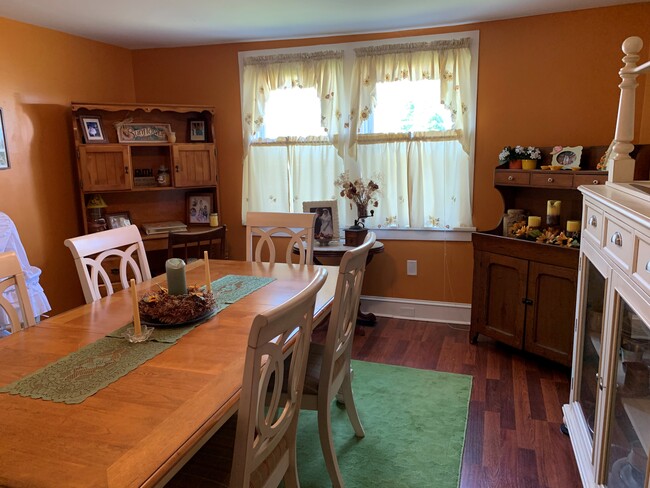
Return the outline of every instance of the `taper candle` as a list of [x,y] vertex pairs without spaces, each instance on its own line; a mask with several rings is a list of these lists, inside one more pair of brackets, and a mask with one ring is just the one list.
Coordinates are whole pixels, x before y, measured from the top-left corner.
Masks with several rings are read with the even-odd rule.
[[176,258],[171,258],[166,261],[165,265],[168,289],[168,293],[171,295],[182,295],[187,294],[187,290],[185,270],[185,263],[182,259]]
[[135,279],[131,278],[130,281],[130,286],[132,298],[133,306],[133,312],[134,336],[142,336],[141,322],[140,318],[138,300],[137,296]]
[[568,232],[579,232],[580,228],[581,222],[576,220],[568,220],[566,226],[567,233]]
[[528,227],[536,228],[541,226],[541,217],[539,216],[529,216],[528,219]]
[[208,251],[204,251],[204,259],[206,286],[206,292],[210,292],[212,291],[211,286],[212,280],[211,282],[210,269],[208,254]]

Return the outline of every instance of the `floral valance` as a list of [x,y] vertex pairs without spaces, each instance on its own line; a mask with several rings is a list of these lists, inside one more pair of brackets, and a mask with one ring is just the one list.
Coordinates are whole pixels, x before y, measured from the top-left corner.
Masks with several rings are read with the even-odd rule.
[[470,70],[471,58],[469,37],[464,39],[416,43],[393,44],[355,49],[356,58],[353,72],[352,83],[353,88],[350,119],[349,152],[354,158],[361,125],[373,113],[376,103],[376,85],[381,82],[407,80],[413,81],[424,80],[440,80],[441,103],[452,113],[453,127],[465,152],[469,154],[470,143],[469,124],[469,112],[472,107]]
[[246,157],[250,145],[253,141],[262,137],[266,104],[272,90],[282,89],[314,87],[321,104],[321,125],[326,131],[332,143],[335,136],[342,131],[341,100],[343,93],[343,51],[320,51],[322,52],[286,54],[245,58],[243,70],[242,109],[244,149]]

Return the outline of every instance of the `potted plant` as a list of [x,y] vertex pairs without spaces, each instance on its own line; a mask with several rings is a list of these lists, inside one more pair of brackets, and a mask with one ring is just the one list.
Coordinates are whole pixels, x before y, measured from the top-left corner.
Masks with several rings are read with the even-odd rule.
[[[519,145],[514,147],[508,146],[504,147],[504,148],[499,155],[500,164],[508,163],[510,169],[521,169],[523,165],[525,169],[535,169],[537,164],[537,160],[541,159],[541,152],[539,148],[531,146],[525,147]],[[522,162],[527,161],[526,164]]]

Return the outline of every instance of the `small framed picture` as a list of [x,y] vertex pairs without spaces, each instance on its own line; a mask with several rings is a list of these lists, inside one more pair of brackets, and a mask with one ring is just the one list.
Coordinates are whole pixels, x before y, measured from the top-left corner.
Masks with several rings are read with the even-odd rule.
[[339,240],[340,236],[337,200],[329,200],[327,201],[307,201],[303,202],[303,212],[317,214],[315,225],[314,236],[315,240]]
[[560,166],[564,169],[580,168],[580,163],[581,155],[583,147],[582,146],[568,147],[562,147],[556,146],[552,153],[552,166]]
[[186,205],[187,211],[187,221],[189,225],[209,225],[209,219],[210,215],[213,211],[213,195],[210,193],[191,193],[187,195]]
[[106,219],[107,225],[109,229],[114,229],[128,226],[132,224],[129,212],[120,212],[118,213],[106,214]]
[[99,116],[80,116],[79,118],[83,131],[85,143],[103,143],[107,141],[102,128],[101,119]]
[[0,170],[4,169],[8,169],[10,167],[9,162],[9,157],[7,149],[2,109],[0,107]]
[[206,135],[205,120],[190,120],[190,141],[201,142],[206,142]]

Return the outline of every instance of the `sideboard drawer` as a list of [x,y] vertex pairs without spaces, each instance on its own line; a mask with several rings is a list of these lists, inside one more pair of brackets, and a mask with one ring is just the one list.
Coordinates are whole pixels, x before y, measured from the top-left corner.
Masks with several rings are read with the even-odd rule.
[[533,174],[531,177],[531,186],[544,187],[571,188],[573,185],[573,174],[561,174],[557,171],[553,172],[540,174]]
[[634,249],[634,236],[632,230],[626,225],[618,221],[607,214],[604,215],[604,239],[602,245],[604,252],[617,262],[621,268],[629,273],[631,269],[632,265]]
[[633,269],[633,278],[643,289],[650,296],[650,237],[638,234],[636,235],[637,243],[637,253]]
[[602,233],[604,227],[603,222],[603,214],[598,208],[592,207],[589,203],[585,203],[584,208],[583,234],[588,235],[593,241],[596,247],[601,247]]
[[495,184],[500,185],[530,185],[530,173],[526,172],[521,172],[495,171]]
[[581,185],[602,185],[606,183],[608,179],[608,173],[604,171],[602,175],[587,175],[573,174],[574,180],[573,186],[577,187]]

